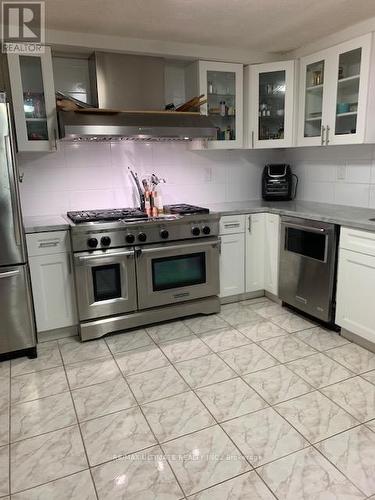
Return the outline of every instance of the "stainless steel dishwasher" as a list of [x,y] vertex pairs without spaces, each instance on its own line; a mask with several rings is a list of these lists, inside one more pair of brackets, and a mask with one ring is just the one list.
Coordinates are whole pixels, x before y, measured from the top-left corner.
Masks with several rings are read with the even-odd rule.
[[293,217],[281,217],[281,226],[279,282],[279,296],[282,301],[310,315],[328,323],[334,324],[336,276],[336,262],[339,227],[333,224]]

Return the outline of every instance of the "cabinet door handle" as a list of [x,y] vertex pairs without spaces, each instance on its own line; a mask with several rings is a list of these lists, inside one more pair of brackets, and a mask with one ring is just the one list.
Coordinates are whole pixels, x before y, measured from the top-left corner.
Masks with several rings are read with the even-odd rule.
[[329,135],[330,129],[329,125],[327,125],[326,130],[326,145],[330,144],[329,143]]
[[223,225],[225,226],[223,227],[228,228],[233,228],[240,227],[240,223],[227,223]]
[[250,214],[248,217],[248,230],[250,234],[252,230],[252,217]]
[[324,145],[324,138],[325,128],[323,125],[321,128],[321,145]]
[[254,148],[254,132],[253,130],[251,134],[252,140],[252,148]]
[[50,140],[50,148],[51,152],[57,151],[57,132],[55,127],[54,126],[52,133],[52,137]]
[[39,244],[39,248],[43,248],[56,247],[59,243],[60,240],[56,240],[54,241],[50,241],[40,242]]

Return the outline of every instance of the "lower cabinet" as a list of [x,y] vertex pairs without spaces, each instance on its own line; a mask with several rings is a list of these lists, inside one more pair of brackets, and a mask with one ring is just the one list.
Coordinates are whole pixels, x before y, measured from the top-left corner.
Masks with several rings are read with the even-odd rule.
[[375,310],[373,300],[375,285],[375,233],[343,228],[341,234],[339,256],[336,303],[336,323],[343,328],[371,342],[375,342]]
[[264,286],[265,290],[277,296],[278,294],[279,259],[280,235],[280,217],[276,214],[265,214],[265,237],[264,260]]
[[246,215],[226,216],[221,218],[220,227],[221,241],[220,276],[220,296],[224,297],[236,295],[246,292],[267,291],[275,295],[278,295],[279,235],[279,216],[275,214],[260,213]]
[[27,242],[33,295],[37,329],[40,332],[73,326],[77,324],[74,285],[71,261],[69,233],[64,231],[27,234]]
[[246,224],[245,257],[245,275],[246,277],[245,292],[252,292],[264,289],[265,262],[264,258],[265,248],[265,217],[267,214],[260,213],[258,214],[251,214],[246,216]]
[[245,253],[245,235],[240,233],[238,234],[221,235],[220,277],[220,296],[225,297],[240,294],[245,291],[245,277],[244,273]]

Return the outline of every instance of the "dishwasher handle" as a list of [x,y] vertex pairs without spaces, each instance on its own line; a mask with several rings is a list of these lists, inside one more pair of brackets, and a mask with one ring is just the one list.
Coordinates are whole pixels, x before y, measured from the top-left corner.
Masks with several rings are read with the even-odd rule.
[[333,229],[329,228],[316,227],[312,226],[303,225],[290,223],[289,222],[287,223],[282,223],[282,224],[286,229],[288,228],[299,229],[305,231],[317,233],[322,234],[327,234],[333,232]]

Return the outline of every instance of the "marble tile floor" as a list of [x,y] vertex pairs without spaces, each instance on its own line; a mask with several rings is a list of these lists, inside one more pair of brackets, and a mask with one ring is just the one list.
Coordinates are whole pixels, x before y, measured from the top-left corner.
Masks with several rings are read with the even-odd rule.
[[40,345],[38,360],[22,359],[0,363],[0,500],[177,500],[181,499],[196,500],[345,500],[375,498],[375,355],[264,298],[224,305],[220,315],[195,317],[110,336],[82,344],[75,338],[55,340]]

